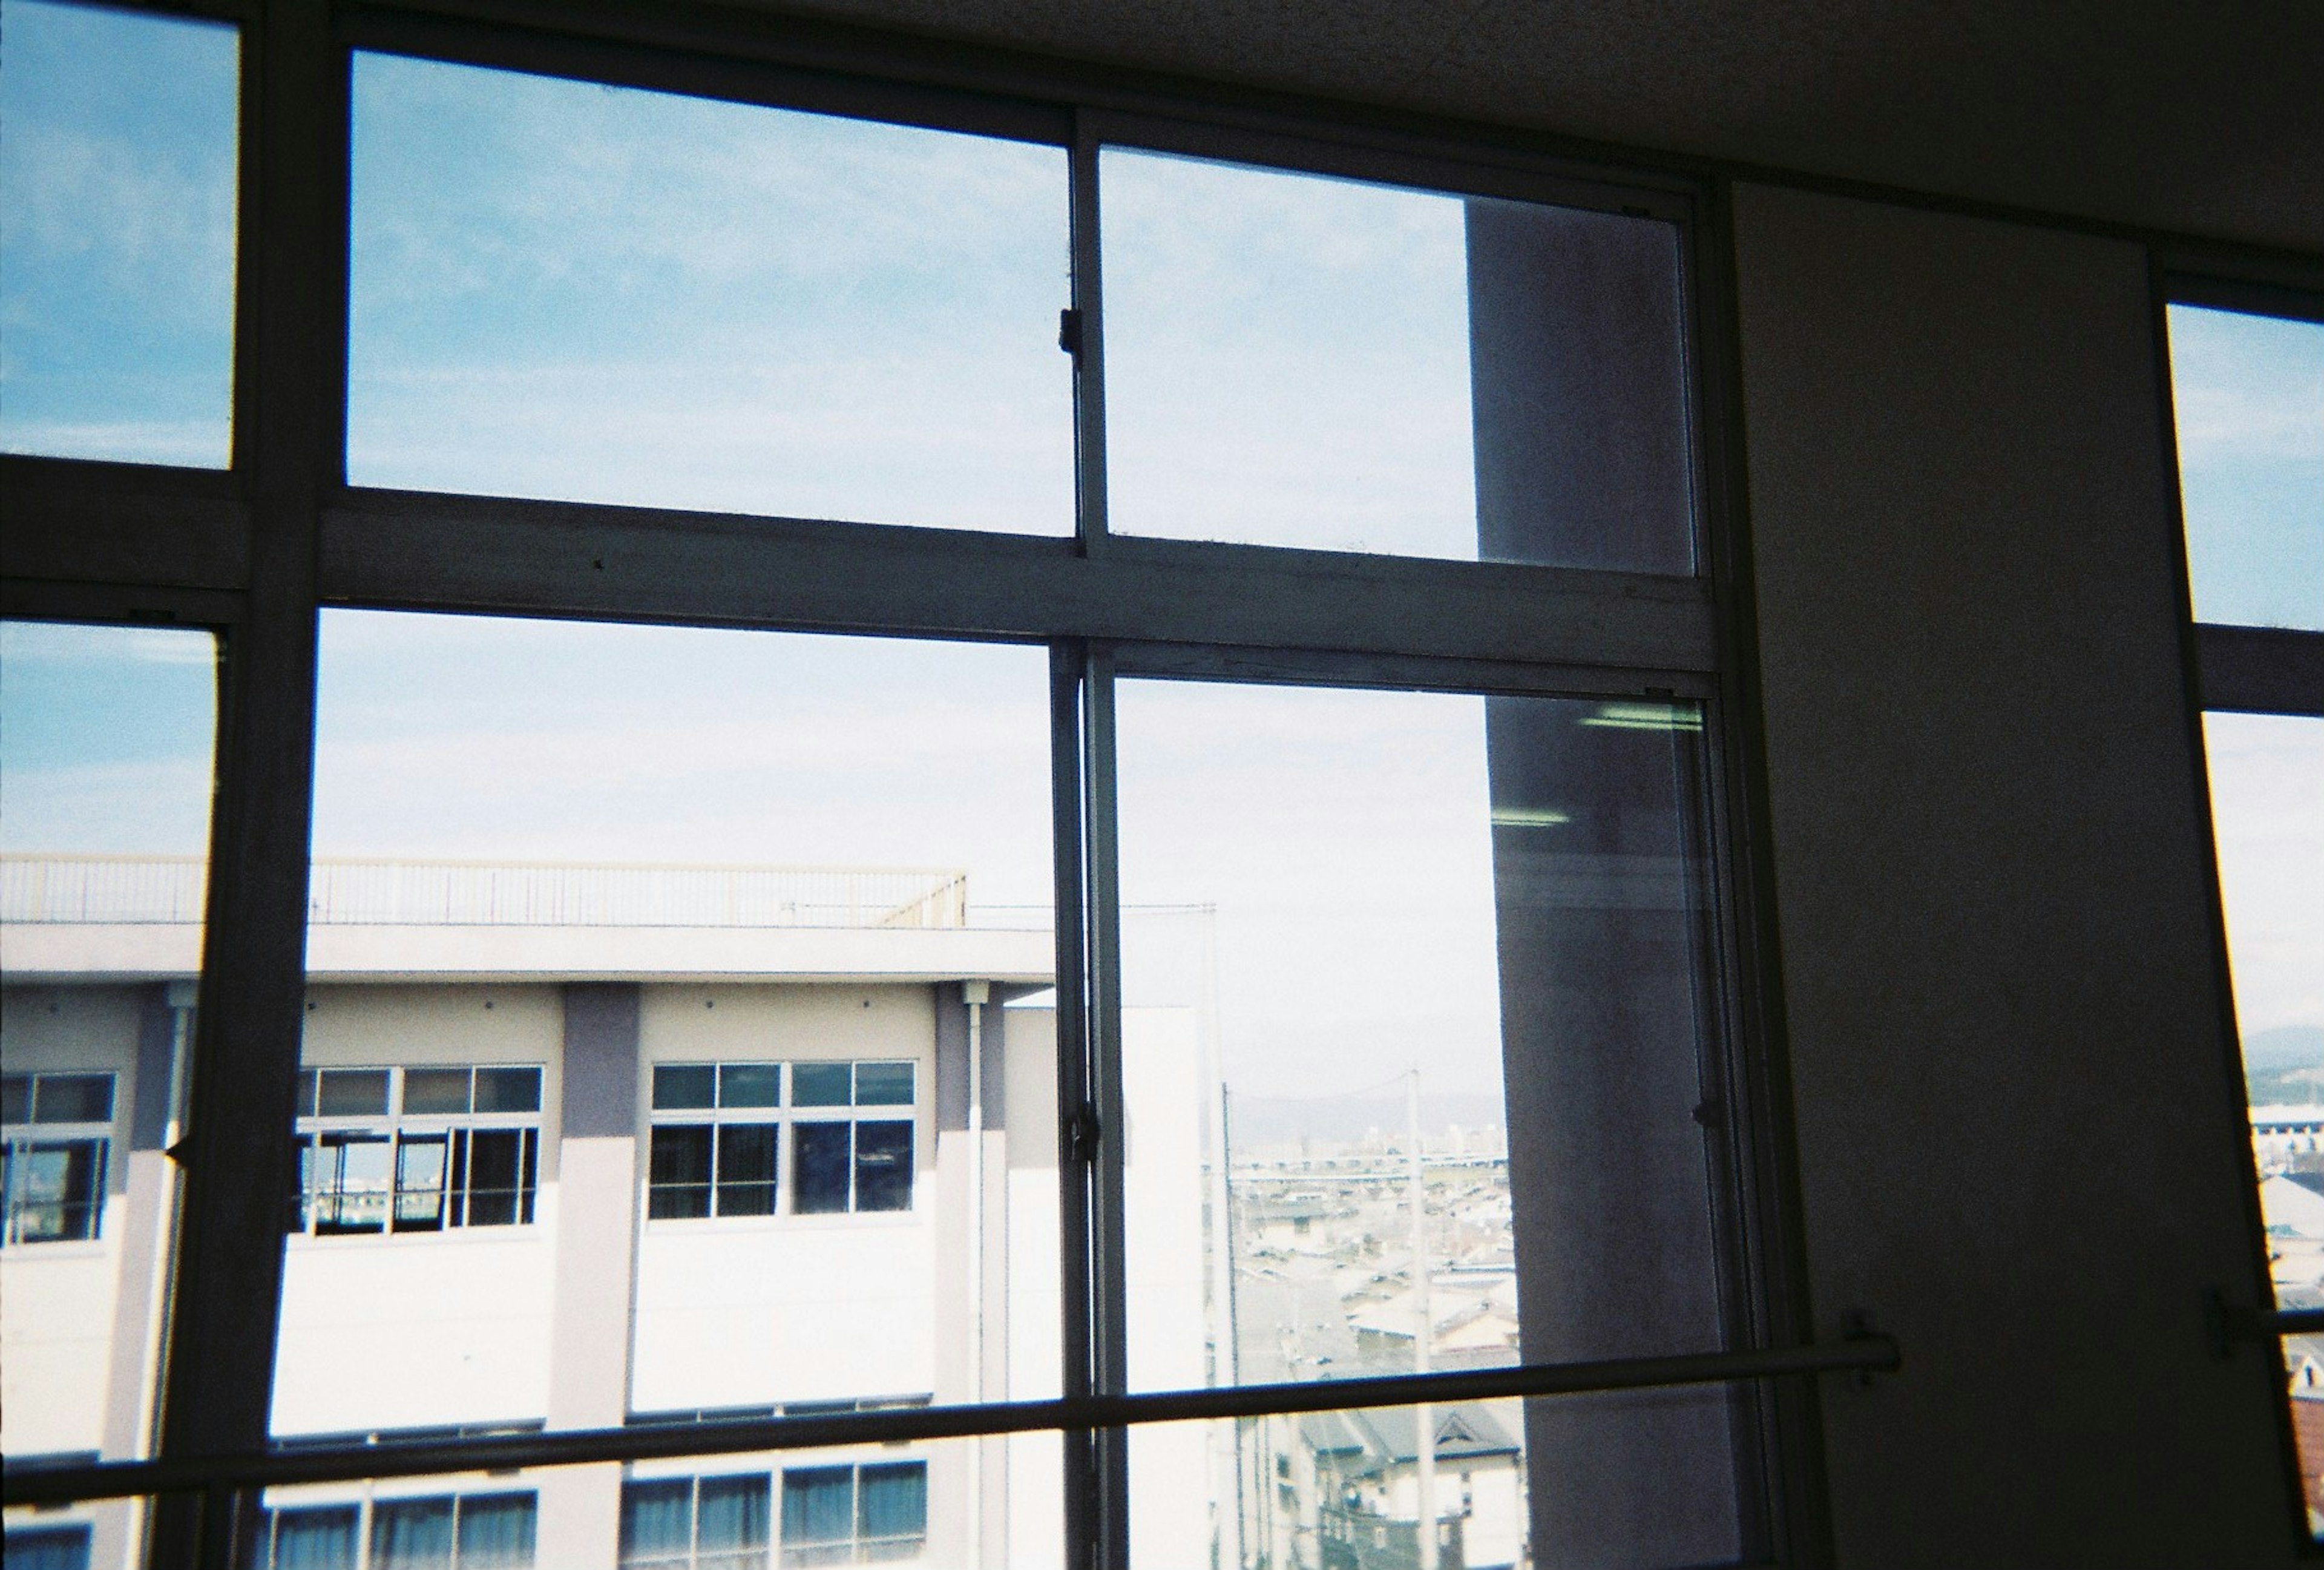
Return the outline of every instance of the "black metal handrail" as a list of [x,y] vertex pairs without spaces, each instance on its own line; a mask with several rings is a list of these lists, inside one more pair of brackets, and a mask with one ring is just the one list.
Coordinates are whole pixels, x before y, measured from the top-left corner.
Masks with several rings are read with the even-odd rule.
[[10,1469],[4,1479],[6,1505],[52,1505],[88,1500],[369,1479],[965,1437],[1036,1431],[1109,1429],[1137,1425],[1524,1396],[1546,1396],[1841,1371],[1870,1375],[1899,1369],[1901,1349],[1887,1334],[1864,1334],[1823,1345],[1308,1381],[1027,1401],[907,1408],[678,1425],[650,1425],[269,1451],[256,1454]]

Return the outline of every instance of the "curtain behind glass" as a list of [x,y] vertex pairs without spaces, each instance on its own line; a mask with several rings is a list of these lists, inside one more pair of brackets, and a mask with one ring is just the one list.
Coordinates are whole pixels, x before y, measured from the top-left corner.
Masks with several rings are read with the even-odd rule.
[[918,1538],[925,1534],[927,1515],[927,1469],[924,1462],[864,1466],[860,1473],[859,1533],[864,1539]]
[[454,1570],[454,1501],[450,1497],[375,1502],[373,1510],[370,1570]]
[[5,1562],[10,1570],[88,1570],[91,1532],[87,1526],[26,1532],[9,1532],[5,1538]]
[[639,1570],[668,1565],[684,1566],[688,1561],[693,1538],[692,1482],[690,1479],[627,1484],[623,1491],[621,1563],[624,1570]]
[[[459,1503],[458,1537],[458,1564],[461,1570],[521,1570],[534,1564],[536,1497],[530,1493],[464,1497]],[[372,1570],[383,1570],[376,1563]]]
[[275,1515],[272,1570],[351,1570],[357,1563],[359,1510],[355,1506],[283,1510]]

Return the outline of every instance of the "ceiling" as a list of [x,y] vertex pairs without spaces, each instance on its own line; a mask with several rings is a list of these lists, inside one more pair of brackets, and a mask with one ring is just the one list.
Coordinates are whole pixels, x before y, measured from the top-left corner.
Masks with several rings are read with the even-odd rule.
[[2324,0],[2168,5],[2076,0],[2006,5],[1945,0],[736,0],[785,12],[1121,66],[1541,129],[1582,138],[2036,208],[2102,221],[2324,254]]

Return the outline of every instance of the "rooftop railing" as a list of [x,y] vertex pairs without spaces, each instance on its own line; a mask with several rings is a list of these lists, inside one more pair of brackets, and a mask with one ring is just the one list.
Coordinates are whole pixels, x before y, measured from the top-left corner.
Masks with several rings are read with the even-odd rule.
[[[695,865],[647,864],[550,864],[328,859],[312,864],[308,920],[312,924],[743,928],[955,928],[968,926],[966,873],[956,869]],[[205,907],[207,867],[204,858],[14,854],[0,857],[0,922],[32,924],[158,924],[198,922]]]

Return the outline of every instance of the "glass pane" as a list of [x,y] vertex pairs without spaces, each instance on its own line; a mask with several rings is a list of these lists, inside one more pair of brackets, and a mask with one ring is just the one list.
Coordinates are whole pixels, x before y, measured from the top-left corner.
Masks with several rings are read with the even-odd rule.
[[[1702,1106],[1710,1093],[1702,869],[1692,845],[1702,719],[1692,706],[1124,680],[1118,691],[1130,1383],[1144,1390],[1711,1351],[1724,1344]],[[1526,1445],[1546,1463],[1532,1498],[1539,1562],[1699,1563],[1738,1554],[1737,1480],[1726,1395],[1714,1390],[1643,1403],[1566,1404],[1533,1413]],[[1642,1513],[1619,1503],[1651,1485],[1665,1506]]]
[[780,1105],[781,1069],[780,1064],[732,1064],[720,1067],[718,1094],[721,1106],[741,1108],[768,1108]]
[[2324,323],[2301,322],[2174,304],[2168,311],[2174,405],[2194,614],[2202,622],[2324,630]]
[[1047,534],[1073,531],[1071,363],[1056,347],[1057,311],[1068,302],[1066,156],[1058,149],[397,58],[359,54],[355,67],[349,473],[356,484]]
[[762,1474],[749,1477],[704,1478],[699,1485],[697,1546],[705,1551],[765,1547],[769,1540],[770,1480]]
[[398,1144],[394,1226],[397,1231],[438,1231],[443,1224],[443,1205],[448,1168],[448,1150],[446,1136],[406,1136]]
[[390,1075],[386,1070],[322,1070],[319,1076],[318,1114],[324,1117],[383,1115],[388,1109]]
[[[150,1455],[160,1342],[178,1231],[179,1169],[163,1153],[183,1136],[183,1094],[202,947],[215,714],[216,647],[207,632],[0,622],[0,1051],[7,1068],[0,1121],[0,1446],[12,1468],[46,1456],[133,1460]],[[144,1506],[126,1501],[78,1510],[102,1565],[123,1565]],[[8,1564],[14,1570],[23,1530],[67,1523],[9,1514]],[[18,6],[9,4],[5,71],[18,70]],[[14,235],[19,211],[0,218]]]
[[[1041,649],[337,612],[323,618],[304,1063],[328,1104],[340,1076],[388,1075],[384,1112],[315,1121],[315,1222],[287,1238],[272,1424],[284,1439],[527,1424],[571,1429],[823,1402],[1000,1399],[1047,1394],[1059,1367],[1054,1041],[1048,1013],[1004,1006],[1051,986],[1047,656]],[[868,1083],[902,1087],[858,1150],[850,1085],[855,1063],[904,1066]],[[405,1148],[404,1199],[363,1190],[354,1138]],[[788,1196],[798,1131],[835,1140],[803,1214]],[[838,1105],[799,1110],[784,1076],[800,1062],[837,1069]],[[424,1202],[441,1180],[441,1227],[357,1231]],[[969,1148],[970,1043],[984,1102],[982,1148]],[[474,1085],[470,1111],[446,1110],[460,1074]]]
[[1481,198],[1465,198],[1111,148],[1102,156],[1109,505],[1117,533],[1677,574],[1692,571],[1692,527],[1679,254],[1675,226],[1658,221]]
[[448,1498],[379,1501],[372,1509],[370,1570],[453,1570],[455,1547],[455,1501]]
[[[2271,1273],[2279,1308],[2324,1308],[2324,907],[2317,897],[2324,875],[2324,718],[2211,713],[2204,720],[2219,874]],[[2312,1530],[2324,1529],[2324,1335],[2283,1337],[2282,1354]]]
[[656,1110],[675,1109],[708,1109],[716,1106],[717,1067],[714,1065],[659,1065],[653,1068],[653,1106]]
[[536,1544],[538,1505],[533,1493],[466,1496],[458,1501],[458,1551],[460,1570],[521,1570],[533,1565]]
[[914,1066],[909,1063],[862,1063],[855,1066],[854,1097],[856,1104],[865,1106],[909,1105],[914,1098]]
[[800,1063],[793,1067],[794,1104],[801,1106],[846,1106],[851,1100],[851,1066],[844,1063]]
[[0,317],[7,325],[0,363],[0,448],[44,456],[224,467],[229,462],[236,190],[237,39],[230,26],[34,0],[5,0],[0,9],[7,60],[0,79]]
[[849,1208],[852,1125],[844,1122],[798,1123],[793,1128],[792,1205],[797,1214],[837,1214]]
[[408,1068],[402,1074],[402,1110],[408,1113],[465,1113],[470,1110],[471,1069]]

